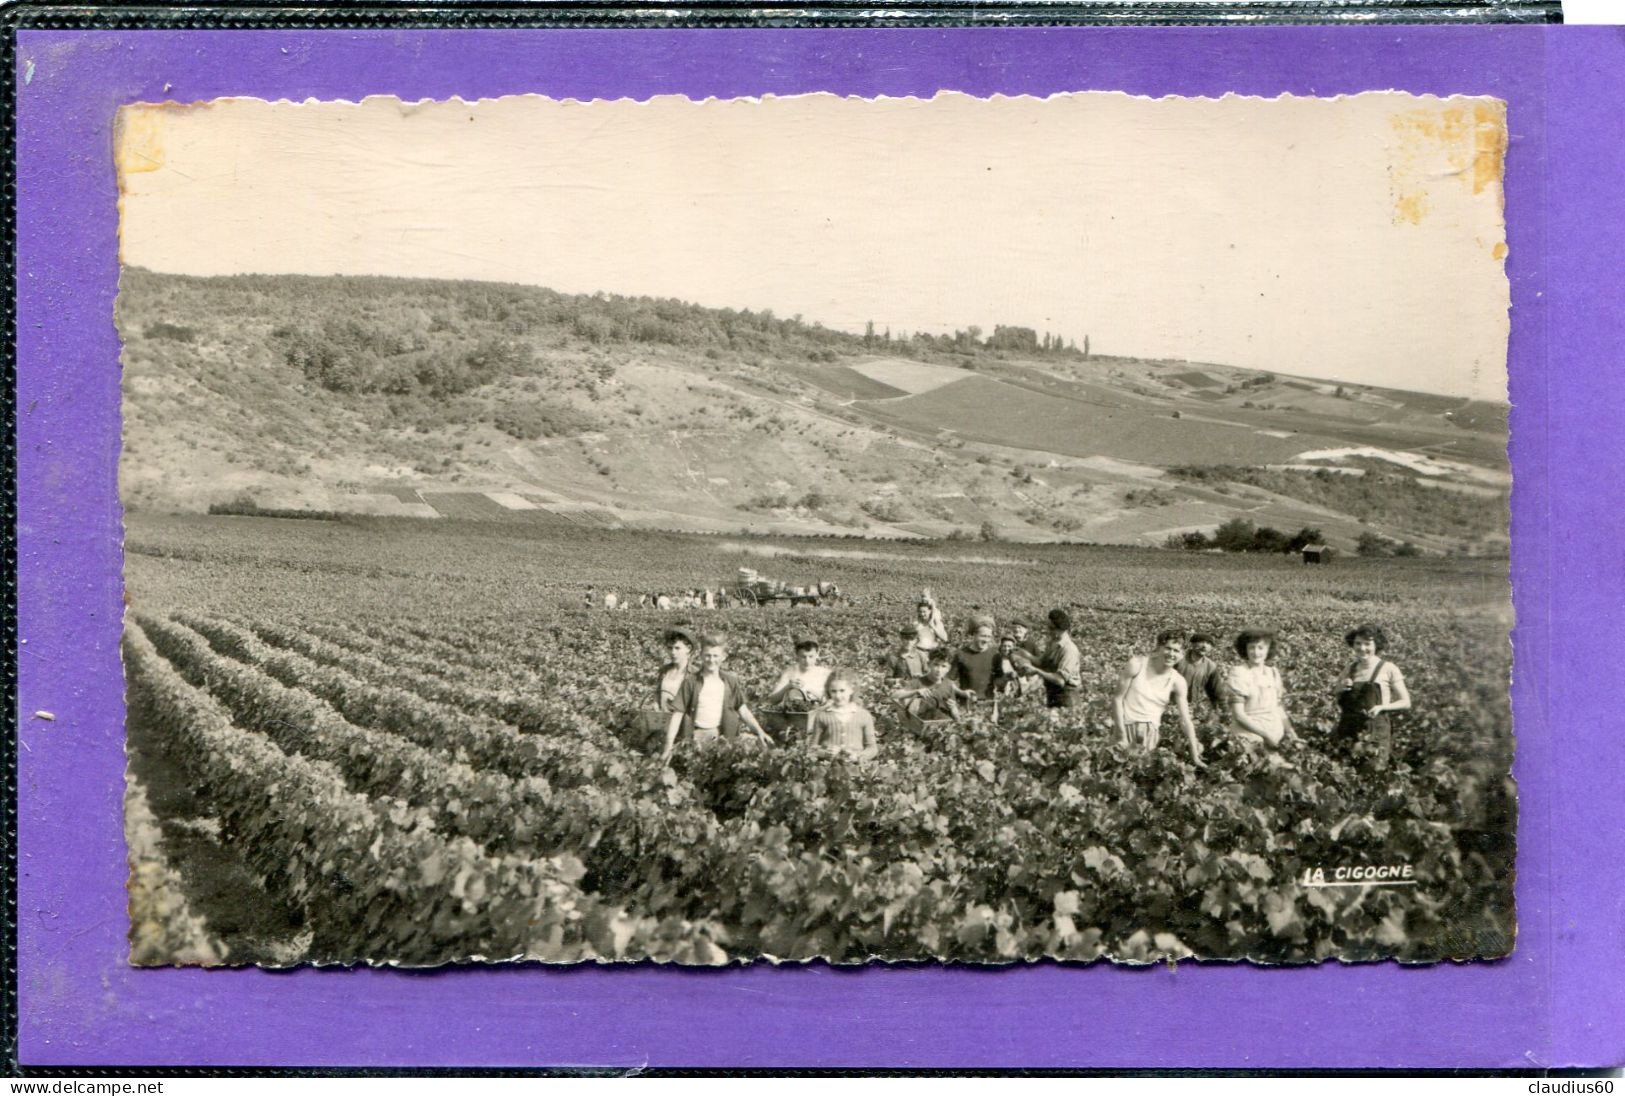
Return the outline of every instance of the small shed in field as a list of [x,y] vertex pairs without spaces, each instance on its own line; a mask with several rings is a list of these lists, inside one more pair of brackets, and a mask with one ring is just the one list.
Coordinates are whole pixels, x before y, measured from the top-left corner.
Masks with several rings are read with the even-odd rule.
[[1305,564],[1318,564],[1329,562],[1335,554],[1334,549],[1327,545],[1321,544],[1310,544],[1302,547],[1302,559]]

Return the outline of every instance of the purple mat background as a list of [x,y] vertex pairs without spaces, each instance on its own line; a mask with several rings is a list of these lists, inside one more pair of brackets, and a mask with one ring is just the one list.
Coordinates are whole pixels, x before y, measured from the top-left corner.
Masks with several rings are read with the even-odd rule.
[[[1625,178],[1625,37],[1615,28],[1370,28],[595,32],[28,32],[18,35],[19,895],[20,1060],[26,1064],[823,1066],[1552,1067],[1625,1061],[1625,874],[1619,854],[1625,816],[1617,643],[1625,535],[1616,477],[1625,399],[1621,178]],[[117,271],[111,116],[121,102],[244,95],[272,98],[483,97],[531,91],[578,99],[675,93],[724,96],[830,90],[854,94],[1013,93],[1105,88],[1147,94],[1330,94],[1390,87],[1419,92],[1493,94],[1509,101],[1508,220],[1514,311],[1512,347],[1517,717],[1521,795],[1518,951],[1505,962],[1407,970],[1392,964],[1279,971],[1219,965],[1168,968],[878,969],[483,969],[427,975],[397,972],[132,971],[125,964],[124,852],[119,819],[123,764],[119,659],[118,346],[111,318]]]

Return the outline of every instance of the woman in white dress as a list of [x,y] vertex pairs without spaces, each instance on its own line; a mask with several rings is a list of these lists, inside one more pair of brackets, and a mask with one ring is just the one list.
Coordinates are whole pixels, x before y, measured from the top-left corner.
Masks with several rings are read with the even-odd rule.
[[1236,639],[1234,648],[1243,661],[1230,669],[1227,681],[1230,714],[1237,737],[1249,745],[1262,745],[1278,750],[1288,741],[1296,740],[1286,708],[1285,687],[1278,669],[1268,662],[1275,649],[1275,633],[1265,630],[1249,629],[1241,632]]

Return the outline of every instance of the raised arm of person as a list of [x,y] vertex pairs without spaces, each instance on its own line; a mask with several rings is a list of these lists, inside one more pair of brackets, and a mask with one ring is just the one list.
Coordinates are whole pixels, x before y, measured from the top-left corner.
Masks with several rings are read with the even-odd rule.
[[918,603],[930,607],[925,622],[939,644],[946,643],[948,639],[948,633],[944,617],[930,589],[926,588],[921,591]]
[[1176,672],[1173,676],[1173,694],[1179,719],[1186,738],[1193,762],[1198,767],[1203,767],[1202,748],[1196,734],[1193,719],[1191,715],[1188,684],[1181,675]]
[[788,666],[776,680],[766,699],[770,707],[777,705],[794,682],[794,669]]

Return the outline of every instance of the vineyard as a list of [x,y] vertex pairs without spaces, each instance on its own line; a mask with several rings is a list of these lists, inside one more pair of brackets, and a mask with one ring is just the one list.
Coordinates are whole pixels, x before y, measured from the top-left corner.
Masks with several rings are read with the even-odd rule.
[[[731,573],[741,557],[715,538],[473,523],[132,516],[126,545],[132,961],[139,963],[442,962],[523,957],[553,962],[630,959],[710,965],[746,959],[1157,960],[1189,956],[1299,963],[1334,958],[1420,961],[1506,954],[1513,942],[1509,604],[1504,568],[1487,561],[1370,560],[1310,571],[1284,561],[1053,546],[900,545],[842,554],[814,541],[777,546],[855,596],[838,607],[611,613],[580,608],[583,587],[697,586]],[[815,630],[828,662],[855,670],[879,726],[881,758],[868,764],[810,755],[803,748],[724,743],[662,765],[630,714],[649,700],[663,628],[676,622],[729,634],[731,668],[760,693],[789,659],[791,630]],[[1084,658],[1087,703],[1056,725],[1021,707],[953,728],[906,729],[888,710],[877,662],[922,584],[934,588],[952,620],[978,606],[1004,620],[1069,605]],[[1249,757],[1212,725],[1206,769],[1167,745],[1147,757],[1119,751],[1107,729],[1115,670],[1165,626],[1230,636],[1244,624],[1277,628],[1292,714],[1305,744],[1281,757]],[[1321,747],[1336,716],[1332,688],[1347,658],[1342,632],[1367,621],[1387,628],[1417,704],[1396,726],[1396,760],[1380,772],[1332,761]],[[1409,864],[1416,886],[1303,887],[1309,868]]]

